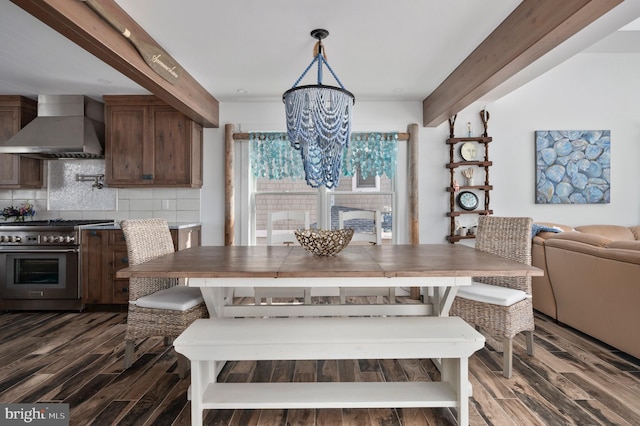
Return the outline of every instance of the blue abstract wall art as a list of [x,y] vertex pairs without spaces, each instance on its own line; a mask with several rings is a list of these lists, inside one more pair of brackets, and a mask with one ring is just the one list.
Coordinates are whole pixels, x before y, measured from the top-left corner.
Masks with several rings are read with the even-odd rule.
[[535,132],[536,154],[536,204],[602,204],[610,202],[610,130],[539,130]]

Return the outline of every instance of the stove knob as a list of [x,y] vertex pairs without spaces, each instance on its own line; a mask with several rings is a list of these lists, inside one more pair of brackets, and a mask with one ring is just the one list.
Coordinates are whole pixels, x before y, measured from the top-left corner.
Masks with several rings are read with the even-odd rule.
[[64,243],[65,239],[65,237],[63,236],[59,236],[58,235],[57,240],[60,243]]
[[48,236],[42,236],[42,242],[46,243],[47,241],[48,243]]
[[4,236],[0,236],[0,243],[1,243],[5,241],[5,237]]
[[6,242],[13,242],[13,238],[12,236],[8,236],[5,238]]
[[22,241],[20,240],[22,240],[20,236],[16,236],[15,238],[14,236],[14,242],[18,243]]
[[75,237],[73,236],[67,236],[66,238],[66,242],[68,243],[72,243],[75,242]]

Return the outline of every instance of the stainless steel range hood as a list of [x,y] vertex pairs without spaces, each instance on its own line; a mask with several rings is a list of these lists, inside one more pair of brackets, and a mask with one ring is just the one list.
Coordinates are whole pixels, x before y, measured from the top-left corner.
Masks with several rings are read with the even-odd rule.
[[0,145],[0,153],[15,154],[42,159],[61,159],[74,158],[83,159],[104,157],[104,105],[83,95],[39,95],[38,100],[38,116],[14,136]]

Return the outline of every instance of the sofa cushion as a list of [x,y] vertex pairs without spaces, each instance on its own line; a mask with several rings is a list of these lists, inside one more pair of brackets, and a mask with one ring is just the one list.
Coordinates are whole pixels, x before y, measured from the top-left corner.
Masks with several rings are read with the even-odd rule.
[[151,294],[137,299],[137,300],[130,302],[140,307],[171,310],[178,311],[185,311],[203,302],[202,291],[197,287],[190,287],[182,285],[178,285]]
[[634,240],[636,239],[632,231],[628,228],[623,226],[613,225],[585,225],[574,228],[578,231],[584,233],[593,234],[605,237],[611,240]]
[[530,296],[525,291],[477,282],[472,282],[471,286],[462,286],[458,289],[457,296],[470,300],[497,305],[502,306],[510,306]]
[[596,234],[592,234],[580,232],[567,232],[563,233],[557,234],[548,240],[565,240],[578,242],[598,247],[606,247],[613,241],[610,239]]
[[629,241],[623,240],[621,241],[612,241],[607,247],[607,248],[616,249],[623,249],[640,251],[640,241]]
[[[545,242],[546,264],[549,265],[553,257],[563,254],[562,250],[566,251],[565,255],[570,252],[583,253],[581,254],[592,256],[593,263],[602,264],[598,262],[606,260],[634,264],[640,264],[640,249],[637,249],[636,241],[620,241],[616,242],[610,241],[608,243],[606,238],[588,234],[573,239],[563,238],[551,238]],[[575,264],[569,264],[564,261],[564,266],[568,271],[575,270],[575,268],[584,268],[588,265],[581,265],[579,262]],[[557,271],[553,272],[549,269],[547,270],[552,281],[557,278]],[[585,243],[585,240],[590,240],[591,243]],[[577,232],[574,234],[581,234]],[[580,239],[584,241],[577,241]]]
[[640,226],[631,226],[633,227],[629,227],[629,228],[634,235],[634,236],[636,240],[640,240]]

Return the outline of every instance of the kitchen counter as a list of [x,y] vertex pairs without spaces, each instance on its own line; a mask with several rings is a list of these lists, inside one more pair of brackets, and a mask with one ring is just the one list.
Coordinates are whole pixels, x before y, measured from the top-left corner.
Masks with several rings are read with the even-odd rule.
[[[128,267],[128,252],[125,238],[118,222],[104,225],[90,224],[83,226],[80,234],[82,251],[81,261],[82,289],[82,298],[85,305],[104,306],[113,305],[116,309],[129,303],[129,280],[116,278],[116,271]],[[200,245],[201,237],[201,224],[197,222],[169,222],[169,228],[174,244],[175,252]]]
[[[85,230],[111,230],[120,229],[119,222],[111,224],[95,225],[89,225],[80,227]],[[168,224],[170,229],[185,229],[199,226],[203,225],[199,222],[169,222]]]

